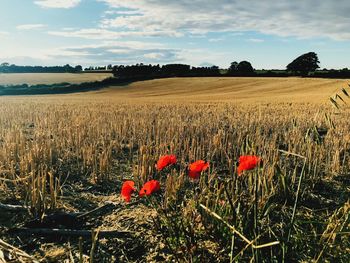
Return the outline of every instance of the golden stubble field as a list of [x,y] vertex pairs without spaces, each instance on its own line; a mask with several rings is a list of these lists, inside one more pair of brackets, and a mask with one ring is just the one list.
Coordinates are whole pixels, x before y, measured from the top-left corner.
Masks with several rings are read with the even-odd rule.
[[101,95],[106,95],[111,98],[116,97],[124,99],[137,99],[149,101],[177,101],[181,102],[186,101],[195,102],[218,102],[222,101],[229,102],[233,102],[240,101],[252,103],[261,102],[306,102],[325,103],[331,95],[341,87],[346,87],[349,80],[298,78],[244,78],[240,77],[234,78],[224,77],[220,78],[215,77],[211,78],[180,78],[160,79],[141,82],[136,82],[123,87],[110,88],[96,92]]
[[[313,262],[349,262],[350,137],[349,110],[345,104],[338,110],[333,108],[327,98],[348,85],[346,80],[307,79],[209,78],[197,79],[185,78],[145,81],[88,93],[62,95],[0,98],[0,203],[27,206],[29,211],[20,211],[1,208],[0,233],[5,242],[9,243],[45,262],[66,260],[106,262],[166,261],[211,262],[247,261],[258,262]],[[125,204],[120,197],[121,184],[125,179],[134,180],[138,189],[146,180],[157,179],[161,184],[161,191],[152,197],[141,199],[134,193],[131,204]],[[63,222],[29,221],[37,217],[42,218],[55,212],[85,212],[105,205],[104,209],[88,215],[73,226]],[[262,158],[263,166],[239,176],[236,171],[237,161],[240,155],[256,155]],[[100,232],[92,239],[86,236],[81,239],[47,234],[48,228],[88,230],[95,229]],[[199,181],[191,181],[187,175],[187,164],[200,159],[209,161],[210,169],[202,174]],[[157,173],[154,165],[160,155],[175,154],[179,164]],[[104,231],[122,231],[126,236],[103,237]],[[41,234],[30,232],[33,228],[46,230]],[[0,246],[4,252],[11,250]]]

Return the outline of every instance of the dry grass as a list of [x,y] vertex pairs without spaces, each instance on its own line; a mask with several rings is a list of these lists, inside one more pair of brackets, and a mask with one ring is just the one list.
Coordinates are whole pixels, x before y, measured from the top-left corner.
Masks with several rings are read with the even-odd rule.
[[[95,247],[95,257],[106,261],[114,259],[136,261],[135,250],[140,260],[155,261],[218,261],[289,262],[293,261],[348,262],[349,234],[350,162],[350,112],[345,105],[341,111],[333,109],[327,98],[345,85],[346,81],[310,79],[252,79],[248,78],[228,79],[207,78],[203,79],[166,79],[135,83],[130,86],[107,89],[97,92],[69,95],[0,98],[0,201],[31,206],[32,215],[42,215],[58,208],[74,211],[94,208],[109,199],[121,206],[118,211],[94,221],[93,227],[132,229],[137,233],[131,242],[114,239],[104,240]],[[159,178],[163,187],[161,193],[132,209],[122,207],[122,201],[118,196],[123,179],[134,179],[138,186],[150,178]],[[238,177],[235,168],[238,157],[244,154],[257,154],[265,161],[262,167]],[[187,165],[198,158],[210,161],[210,170],[203,174],[199,182],[191,182],[186,173]],[[178,156],[179,166],[160,173],[155,172],[154,162],[161,154],[173,153]],[[4,234],[9,225],[24,220],[21,216],[2,223],[0,230],[9,242],[18,243],[18,239]],[[73,258],[79,257],[78,242],[71,241]],[[88,257],[91,244],[84,243],[84,257]],[[272,242],[273,246],[259,247]]]
[[152,101],[172,101],[176,100],[183,101],[200,102],[225,101],[229,102],[242,101],[249,101],[250,103],[263,102],[313,102],[318,103],[326,101],[330,95],[343,86],[347,86],[348,80],[343,80],[303,78],[223,78],[182,78],[160,79],[134,83],[128,86],[111,88],[96,92],[110,96],[117,96],[121,98],[132,99],[138,99]]
[[1,74],[0,72],[0,85],[7,85],[26,84],[30,85],[41,84],[50,84],[66,82],[71,83],[79,83],[86,82],[99,81],[112,76],[112,74],[108,73],[80,73],[75,74],[69,73],[21,73]]

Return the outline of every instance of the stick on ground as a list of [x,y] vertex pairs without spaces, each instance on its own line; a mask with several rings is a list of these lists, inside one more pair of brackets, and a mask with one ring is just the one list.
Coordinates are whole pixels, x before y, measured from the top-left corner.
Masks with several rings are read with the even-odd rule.
[[28,211],[29,209],[28,207],[19,205],[12,205],[0,203],[0,209],[2,209],[12,211],[18,212],[21,211]]
[[[6,252],[16,256],[17,257],[22,258],[28,260],[30,260],[30,262],[36,263],[40,262],[36,260],[31,256],[25,252],[20,249],[13,246],[9,244],[1,239],[0,240],[0,247],[3,251],[7,251]],[[26,262],[28,262],[27,260]]]
[[[91,238],[92,234],[92,230],[84,230],[62,229],[58,229],[38,228],[15,228],[10,230],[10,232],[15,234],[32,235],[48,237],[58,237],[84,237]],[[104,237],[117,238],[121,238],[125,237],[130,236],[131,232],[127,231],[109,230],[100,230],[99,233],[99,237]]]

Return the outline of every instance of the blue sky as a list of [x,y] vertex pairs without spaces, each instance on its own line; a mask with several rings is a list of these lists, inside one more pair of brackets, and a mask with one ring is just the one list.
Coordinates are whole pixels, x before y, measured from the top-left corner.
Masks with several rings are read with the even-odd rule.
[[255,68],[283,68],[296,57],[312,50],[319,55],[321,68],[339,68],[350,67],[350,2],[343,0],[334,1],[330,0],[317,1],[311,0],[263,0],[179,0],[175,1],[171,0],[0,0],[0,61],[23,65],[47,65],[80,64],[84,66],[95,65],[144,63],[160,64],[173,63],[187,63],[195,66],[215,64],[226,69],[232,61],[249,60]]

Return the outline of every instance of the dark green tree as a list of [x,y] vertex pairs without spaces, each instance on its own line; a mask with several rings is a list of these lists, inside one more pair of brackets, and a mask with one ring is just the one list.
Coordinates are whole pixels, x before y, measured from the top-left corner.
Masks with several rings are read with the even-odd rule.
[[238,63],[239,62],[233,61],[235,62],[232,62],[228,70],[227,74],[231,76],[249,76],[254,75],[254,69],[249,61],[242,61]]
[[311,72],[314,72],[318,67],[319,69],[319,62],[317,54],[314,52],[310,52],[302,55],[298,57],[289,64],[286,67],[288,71],[292,72],[297,75],[306,76]]
[[241,61],[237,66],[237,72],[241,75],[250,75],[254,73],[254,69],[251,64],[250,62],[246,61]]
[[237,72],[237,70],[238,62],[234,61],[235,62],[232,62],[228,70],[229,73],[233,73]]
[[81,65],[76,65],[78,66],[74,66],[76,67],[74,68],[76,72],[81,72],[83,69]]

